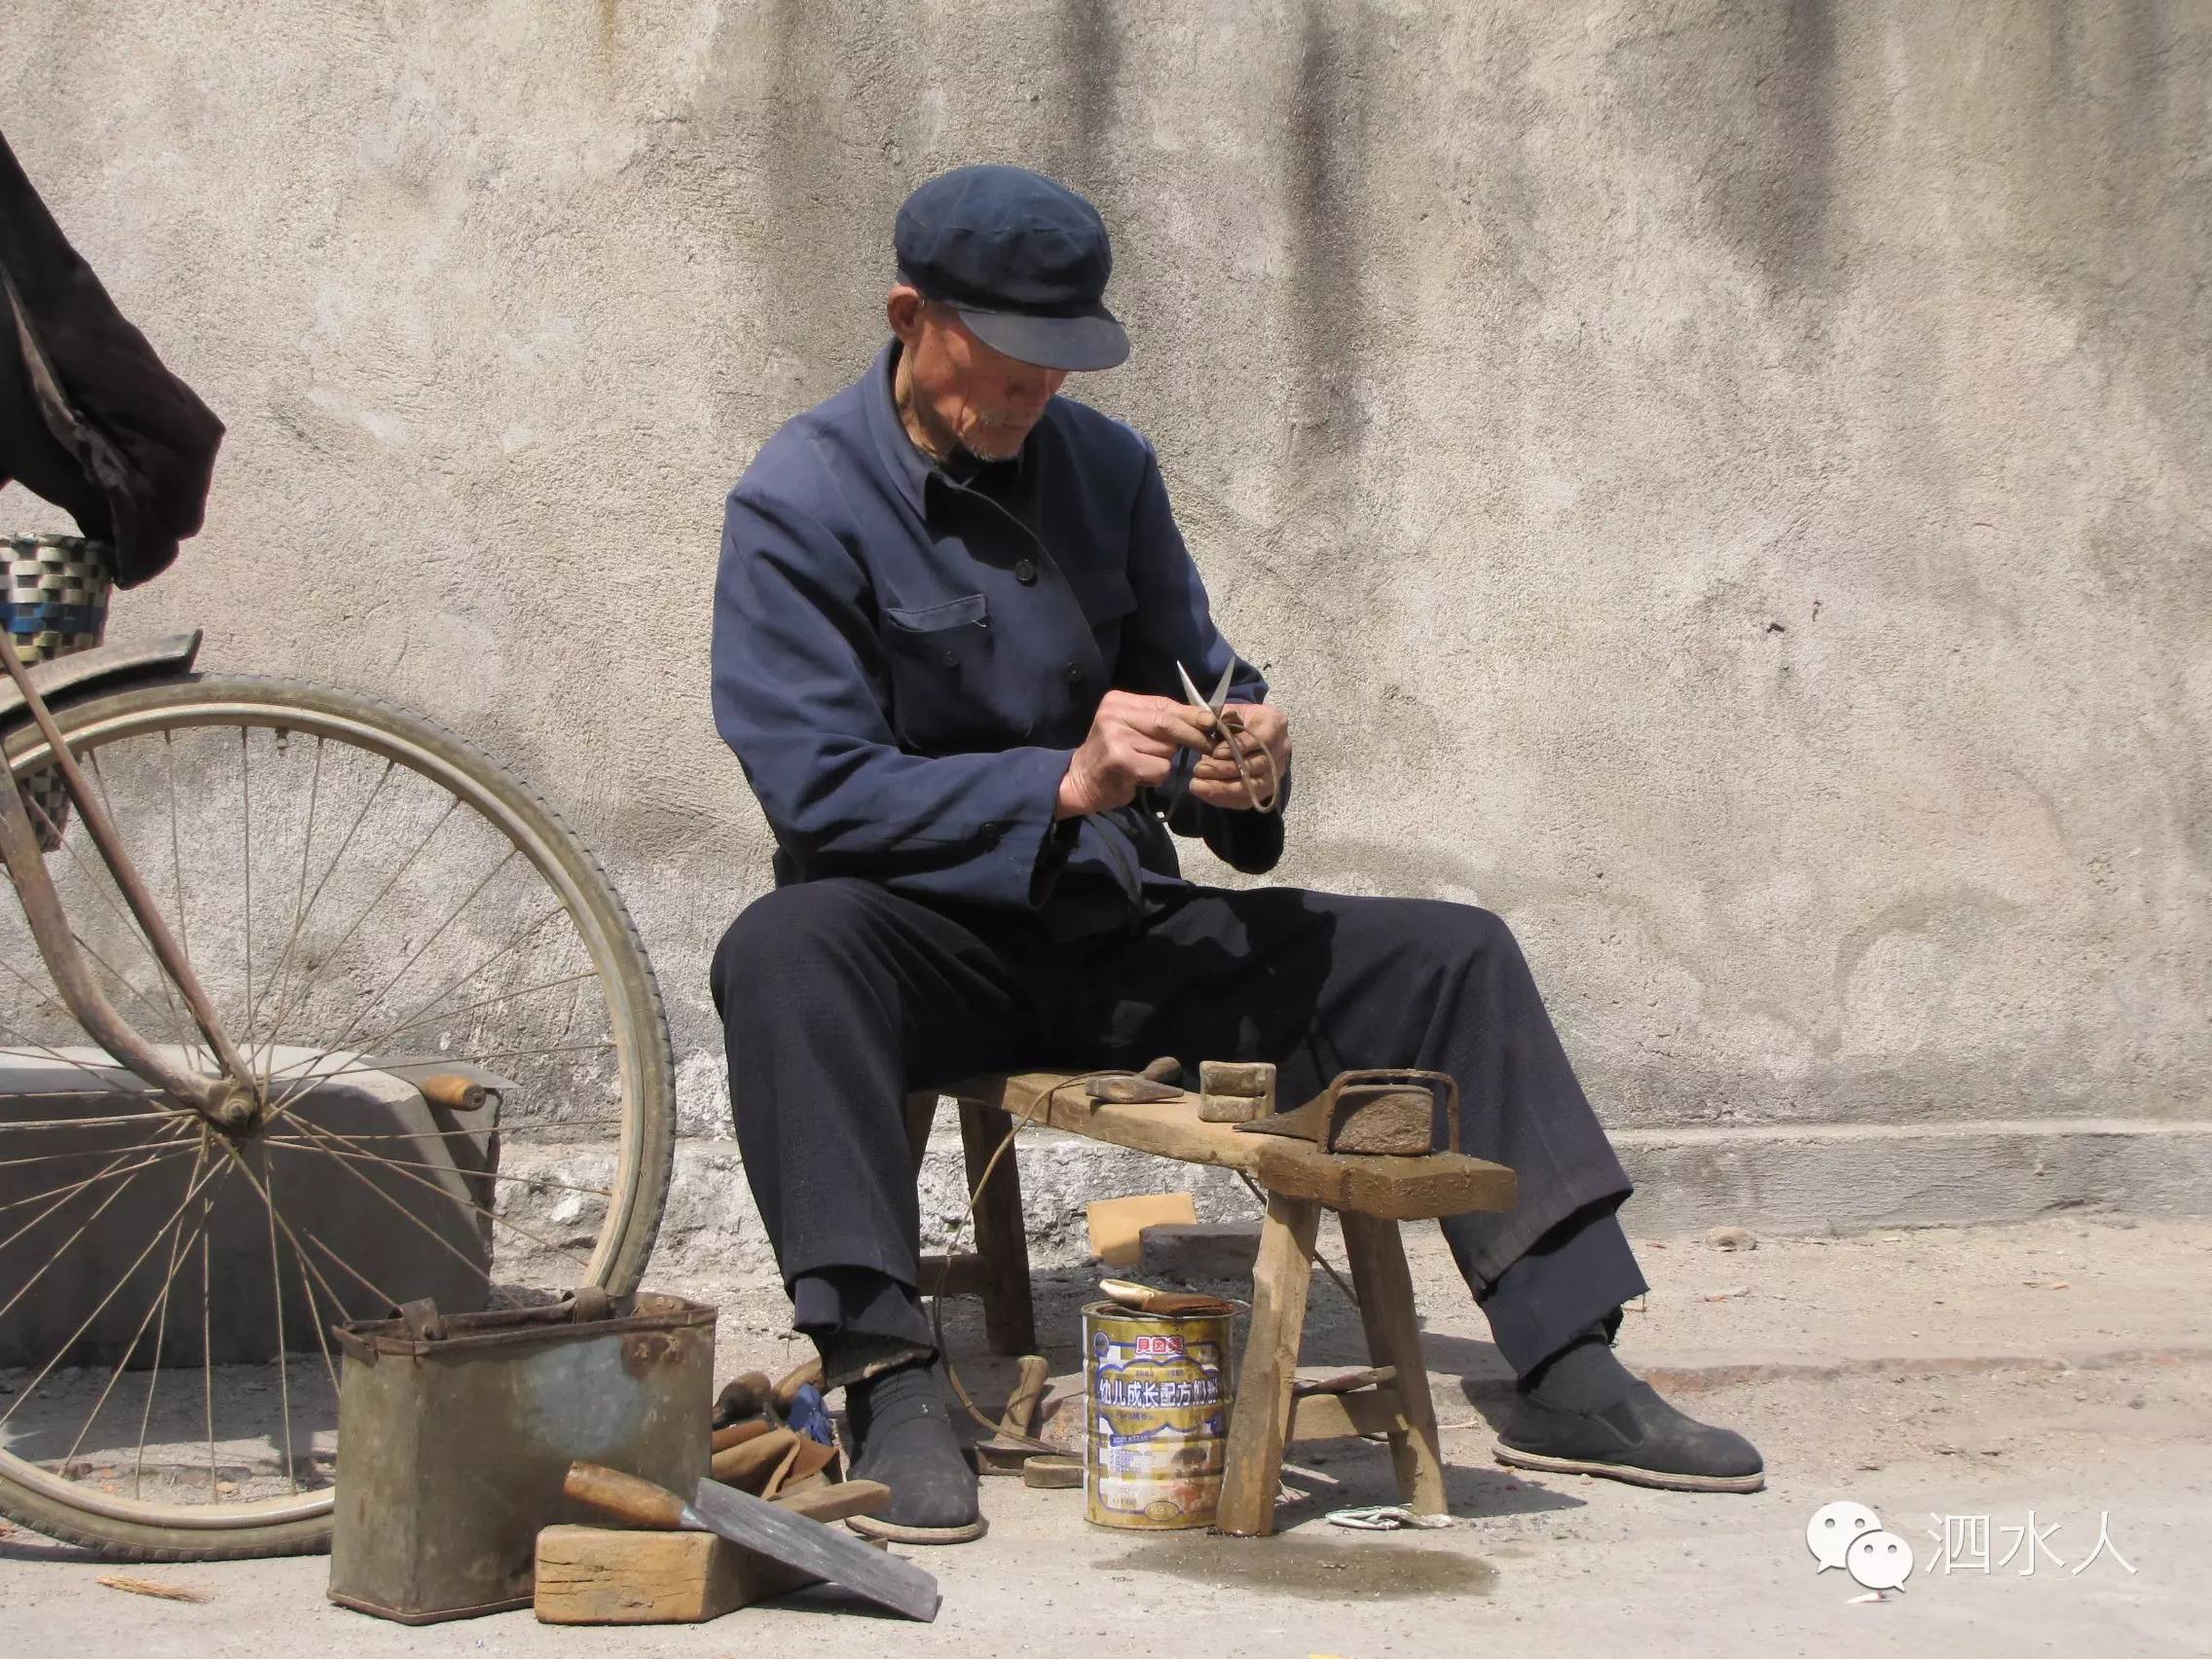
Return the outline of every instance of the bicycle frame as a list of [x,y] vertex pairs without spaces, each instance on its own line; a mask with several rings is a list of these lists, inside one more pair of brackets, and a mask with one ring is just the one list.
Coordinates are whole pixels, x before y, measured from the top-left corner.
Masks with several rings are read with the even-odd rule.
[[89,1036],[153,1088],[222,1128],[240,1129],[252,1122],[261,1110],[253,1072],[215,1015],[211,1003],[137,870],[121,845],[114,825],[85,778],[5,629],[0,629],[0,662],[50,749],[56,774],[157,960],[180,995],[222,1071],[212,1077],[173,1062],[119,1014],[100,989],[80,950],[45,863],[20,789],[12,778],[0,794],[0,857],[16,886],[34,939],[61,1000]]

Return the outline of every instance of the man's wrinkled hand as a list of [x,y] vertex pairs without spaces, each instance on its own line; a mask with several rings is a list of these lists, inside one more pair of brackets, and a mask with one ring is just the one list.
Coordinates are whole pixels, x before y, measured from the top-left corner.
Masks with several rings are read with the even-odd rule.
[[1209,723],[1203,714],[1175,699],[1113,690],[1103,697],[1083,745],[1075,752],[1059,788],[1055,817],[1062,819],[1110,810],[1129,803],[1140,789],[1164,785],[1182,749],[1210,753]]
[[[1291,751],[1288,716],[1275,705],[1232,703],[1224,713],[1234,712],[1242,721],[1247,741],[1246,766],[1263,807],[1274,804],[1269,793],[1271,777],[1266,763],[1251,749],[1261,748],[1273,762],[1272,782],[1276,793],[1289,768]],[[1255,804],[1241,779],[1228,741],[1214,742],[1195,770],[1190,792],[1193,798],[1210,805],[1232,809],[1249,809]]]

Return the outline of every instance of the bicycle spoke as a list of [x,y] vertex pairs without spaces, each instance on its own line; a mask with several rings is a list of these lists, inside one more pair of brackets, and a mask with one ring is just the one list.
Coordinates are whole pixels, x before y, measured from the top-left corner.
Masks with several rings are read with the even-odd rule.
[[[0,1057],[34,1059],[49,1059],[83,1072],[97,1080],[102,1072],[118,1074],[118,1079],[133,1076],[128,1067],[116,1061],[91,1062],[76,1058],[52,1046],[26,1036],[7,1021],[0,1020],[0,1037],[23,1046],[19,1048],[0,1048]],[[23,977],[9,964],[9,972],[18,972],[18,978]]]
[[[329,881],[347,853],[366,817],[397,765],[397,761],[387,759],[329,864],[324,869],[301,912],[296,916],[290,940],[271,977],[272,990],[281,980],[293,947]],[[279,1014],[273,1022],[269,1045],[274,1050],[276,1032],[289,1014],[289,1002],[279,1005]],[[309,855],[303,848],[303,859]]]
[[[312,1322],[314,1326],[335,1395],[339,1386],[338,1372],[330,1356],[321,1319],[315,1309],[312,1285],[308,1284],[308,1275],[320,1284],[334,1310],[343,1316],[346,1305],[308,1255],[299,1235],[276,1210],[269,1189],[255,1179],[251,1167],[236,1150],[225,1143],[240,1175],[247,1181],[268,1211],[272,1223],[291,1244],[303,1270],[303,1285],[307,1285]],[[362,1284],[387,1307],[397,1306],[389,1297],[356,1273]],[[343,1267],[348,1266],[311,1233],[306,1235]]]
[[[455,1165],[391,1159],[382,1154],[368,1152],[349,1153],[313,1145],[298,1137],[269,1136],[267,1144],[314,1150],[329,1156],[384,1164],[399,1169],[451,1170],[465,1180],[479,1179],[546,1188],[608,1198],[613,1197],[610,1190],[578,1185],[538,1176],[489,1171],[478,1172],[461,1169]],[[343,1136],[350,1144],[367,1137]]]
[[[294,1105],[318,1085],[350,1076],[386,1071],[382,1063],[357,1058],[334,1071],[316,1073],[298,1082],[265,1117],[264,1124],[271,1126],[290,1116]],[[458,1054],[440,1053],[438,1061],[480,1063],[494,1059],[531,1058],[560,1052],[603,1051],[614,1049],[616,1045],[609,1041],[590,1044],[555,1045],[533,1050],[492,1051]],[[327,1052],[317,1059],[334,1058],[333,1053]]]
[[[156,980],[164,989],[165,998],[169,996],[166,976],[151,943],[108,885],[98,881],[77,849],[75,839],[64,836],[40,803],[25,796],[32,812],[68,854],[88,884],[97,892],[128,936],[138,942],[154,965]],[[71,936],[80,948],[136,999],[149,1014],[160,1017],[161,1011],[155,1009],[149,1000],[72,928]],[[172,999],[168,1013],[171,1031],[182,1049],[192,1049],[185,1026]]]
[[294,1494],[298,1493],[297,1470],[292,1431],[280,1263],[276,1247],[274,1160],[266,1163],[268,1236],[276,1335],[276,1355],[279,1373],[280,1409],[283,1415],[287,1477]]
[[[424,1014],[462,983],[488,970],[496,963],[527,942],[549,922],[567,912],[564,905],[556,904],[537,920],[519,932],[491,956],[448,982],[402,1020],[353,1047],[357,1050],[376,1050],[396,1033],[411,1029]],[[338,1051],[338,1044],[330,1044],[306,1063],[311,1069]],[[268,1081],[273,1085],[279,1075],[273,1070]],[[293,1096],[287,1096],[278,1106],[288,1105]],[[285,1067],[287,1073],[302,1061]]]
[[117,1074],[118,1079],[131,1075],[129,1067],[114,1061],[87,1061],[78,1059],[51,1047],[15,1033],[13,1027],[0,1025],[0,1034],[13,1033],[13,1041],[24,1045],[20,1048],[0,1048],[0,1056],[32,1059],[51,1059],[95,1076],[105,1072]]
[[44,1011],[56,1014],[65,1018],[74,1018],[60,999],[46,988],[40,986],[12,962],[0,957],[0,966],[28,991]]
[[[4,1426],[23,1402],[34,1394],[46,1376],[52,1372],[66,1352],[80,1340],[149,1255],[170,1224],[181,1215],[198,1194],[190,1189],[169,1219],[162,1225],[92,1310],[34,1378],[19,1390],[14,1403],[0,1414],[0,1428]],[[203,1198],[203,1218],[207,1215],[206,1200]],[[205,1236],[203,1233],[203,1241],[204,1255]]]
[[[183,1233],[180,1210],[177,1218],[166,1231],[169,1233],[169,1263],[159,1294],[149,1305],[130,1342],[113,1367],[110,1376],[62,1461],[64,1469],[74,1460],[97,1419],[159,1309],[166,1306],[170,1286],[178,1268],[179,1245]],[[194,1232],[195,1243],[200,1234],[197,1227]],[[184,1243],[183,1248],[188,1253],[192,1244]]]
[[[144,1172],[141,1168],[128,1173],[122,1181],[63,1243],[46,1260],[6,1304],[0,1306],[0,1317],[4,1317],[69,1250],[86,1232]],[[66,1196],[1,1243],[0,1249],[11,1244],[67,1201]]]
[[[141,1496],[146,1445],[161,1370],[162,1357],[165,1349],[170,1292],[180,1260],[172,1238],[172,1258],[161,1296],[157,1337],[142,1413],[132,1479],[132,1498]],[[203,1164],[207,1148],[203,1137],[198,1144],[199,1156],[194,1172],[196,1178]],[[189,1258],[190,1246],[185,1245],[182,1258]]]
[[[177,1001],[173,987],[149,940],[147,946],[155,967],[155,981],[168,1010],[172,1028],[180,1035],[180,1046],[188,1056],[200,1052],[203,1045],[185,1011]],[[111,822],[120,822],[115,812],[100,758],[100,751],[94,748],[86,757],[103,805]]]
[[[251,833],[250,825],[251,803],[249,756],[250,749],[250,729],[241,725],[239,731],[242,808],[240,822],[241,866],[243,881],[244,978],[244,1004],[249,1011],[253,1005],[253,957],[252,935],[253,913],[251,880]],[[252,1061],[248,1057],[247,1064],[250,1071]]]
[[[468,1199],[457,1198],[435,1183],[401,1168],[394,1168],[393,1173],[424,1187],[454,1203],[459,1204],[497,1226],[504,1226],[539,1247],[562,1257],[580,1267],[585,1267],[589,1264],[562,1247],[538,1236],[519,1225]],[[302,1117],[293,1121],[316,1135],[343,1142],[347,1138],[338,1132],[310,1123]],[[356,1171],[350,1171],[382,1195],[383,1191]],[[351,1168],[340,1160],[341,1167]]]
[[[143,1124],[153,1118],[171,1120],[185,1120],[195,1115],[164,1106],[158,1112],[93,1117],[79,1117],[0,1122],[0,1132],[101,1126],[115,1124]],[[88,1094],[105,1094],[110,1091],[81,1091]]]
[[[181,871],[181,858],[176,794],[173,734],[165,730],[163,734],[166,765],[172,868],[172,883],[180,949],[188,966],[192,966],[187,912]],[[195,1044],[193,1052],[201,1052],[200,1045]],[[204,1063],[211,1063],[211,1056]]]
[[[609,1118],[536,1120],[528,1118],[503,1122],[497,1125],[497,1131],[508,1144],[529,1145],[546,1144],[541,1137],[530,1137],[523,1132],[534,1129],[607,1128],[620,1126],[629,1120],[622,1117]],[[348,1141],[356,1144],[394,1140],[419,1141],[480,1135],[487,1131],[480,1127],[461,1127],[443,1130],[401,1131],[359,1134],[349,1132]]]
[[[100,1172],[66,1185],[0,1203],[0,1213],[57,1195],[63,1199],[99,1182],[135,1170],[147,1168],[186,1150],[180,1147],[154,1154],[142,1161],[112,1172]],[[130,1152],[153,1152],[149,1142],[146,1146],[125,1149],[127,1155]],[[0,1241],[0,1249],[15,1240],[13,1235],[9,1240]],[[110,1152],[116,1149],[99,1149]]]
[[[322,955],[272,1023],[269,1040],[272,1055],[281,1037],[285,1021],[296,1007],[302,1009],[323,972],[344,950],[400,879],[427,848],[430,841],[459,809],[461,803],[458,796],[451,799],[443,813],[345,931],[336,945]],[[433,933],[425,942],[424,948],[437,938]],[[516,856],[511,847],[506,859]]]
[[[311,785],[293,915],[276,974],[264,987],[263,998],[281,976],[304,922],[307,903],[307,878],[310,866],[325,740],[317,734],[311,777]],[[257,1000],[248,1011],[248,1044],[257,1043],[261,1003]],[[266,1097],[269,1079],[264,1074],[263,1092]]]
[[[149,1014],[159,1018],[161,1014],[144,993],[115,968],[73,928],[70,936],[85,955],[105,972]],[[185,1038],[183,1026],[173,1024],[171,1033],[177,1040],[177,1048],[186,1054],[198,1052],[200,1046]],[[166,977],[163,975],[160,982],[166,984]]]
[[[314,1296],[314,1281],[320,1279],[319,1270],[314,1270],[314,1279],[311,1280],[309,1273],[313,1267],[287,1226],[284,1231],[301,1268],[301,1281],[309,1306],[311,1323],[315,1333],[335,1401],[340,1387],[338,1371],[329,1349],[324,1321]],[[324,1281],[324,1293],[331,1296],[333,1311],[343,1320],[346,1310]]]
[[112,1154],[145,1150],[152,1146],[154,1136],[136,1146],[124,1146],[106,1145],[19,1158],[0,1159],[0,1167],[21,1167],[34,1164]]
[[[451,1019],[506,1002],[598,977],[595,970],[586,971],[517,990],[502,992],[445,1012],[440,1018]],[[372,1051],[380,1050],[395,1036],[422,1023],[420,1019],[411,1018],[404,1023],[387,1027],[382,1031],[354,1045],[357,1050]],[[325,1054],[344,1045],[338,1044],[325,1051]]]
[[[382,1002],[428,949],[444,937],[445,932],[518,853],[512,847],[449,914],[434,928],[426,932],[423,942],[385,985],[359,1010],[349,1020],[338,1036],[325,1047],[324,1053],[334,1051],[343,1046],[358,1025],[367,1013],[380,1006]],[[456,800],[432,830],[433,835],[460,803]],[[391,883],[387,882],[386,888],[371,903],[371,908],[382,902],[385,892],[388,892]],[[280,1106],[271,1115],[272,1121],[282,1113]],[[334,952],[322,960],[325,966],[335,956]],[[274,1053],[274,1037],[277,1034],[273,1032],[272,1053]],[[361,920],[365,920],[368,913],[365,909]],[[420,845],[416,850],[417,855],[423,849]],[[428,836],[422,845],[426,846]],[[414,855],[407,861],[412,864]],[[346,939],[350,940],[350,930]]]
[[[208,1458],[209,1499],[212,1503],[220,1497],[215,1446],[212,1379],[211,1301],[211,1237],[203,1228],[201,1238],[203,1340],[203,1404]],[[209,1212],[207,1201],[203,1198],[203,1221],[206,1220]]]
[[[319,1153],[337,1162],[338,1166],[395,1210],[405,1219],[489,1283],[491,1277],[489,1268],[474,1261],[383,1188],[328,1148],[305,1141],[292,1140],[282,1143],[273,1141],[268,1144],[289,1144]],[[432,1183],[424,1183],[458,1204],[466,1204],[467,1200],[456,1198]]]

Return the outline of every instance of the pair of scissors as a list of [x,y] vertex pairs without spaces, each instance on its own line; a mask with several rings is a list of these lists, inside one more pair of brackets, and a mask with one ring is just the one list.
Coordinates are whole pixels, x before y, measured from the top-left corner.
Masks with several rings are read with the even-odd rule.
[[[1267,747],[1251,736],[1239,713],[1227,707],[1228,694],[1235,672],[1236,662],[1234,654],[1210,696],[1202,696],[1188,670],[1178,661],[1177,672],[1187,703],[1205,718],[1210,735],[1228,746],[1250,807],[1259,812],[1272,812],[1278,804],[1279,781],[1274,761]],[[1163,810],[1171,810],[1187,792],[1200,756],[1193,750],[1186,764],[1181,756],[1163,797]],[[1256,783],[1256,767],[1264,771],[1266,786],[1264,793]]]

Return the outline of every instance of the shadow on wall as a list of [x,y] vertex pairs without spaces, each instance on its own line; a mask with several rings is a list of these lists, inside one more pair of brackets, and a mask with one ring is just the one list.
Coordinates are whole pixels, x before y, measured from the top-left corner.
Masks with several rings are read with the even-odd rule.
[[1830,218],[1836,186],[1838,76],[1835,0],[1772,0],[1723,23],[1727,39],[1715,43],[1706,31],[1631,36],[1608,53],[1607,66],[1652,146],[1695,147],[1701,183],[1723,235],[1779,290],[1819,286],[1830,255]]

